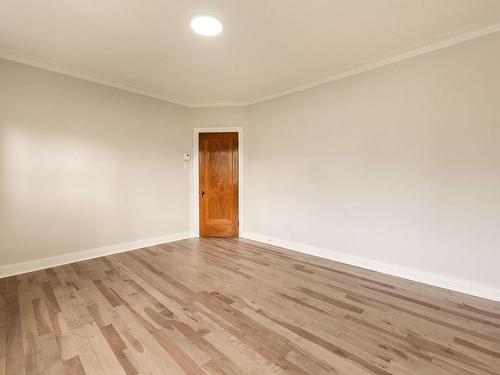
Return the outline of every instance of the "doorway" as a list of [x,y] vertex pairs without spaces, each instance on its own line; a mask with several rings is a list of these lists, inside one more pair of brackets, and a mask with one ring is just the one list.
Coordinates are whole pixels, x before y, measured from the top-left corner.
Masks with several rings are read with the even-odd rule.
[[201,237],[227,237],[234,238],[239,236],[239,197],[240,193],[239,168],[240,156],[239,156],[239,132],[212,132],[198,132],[198,180],[199,233]]

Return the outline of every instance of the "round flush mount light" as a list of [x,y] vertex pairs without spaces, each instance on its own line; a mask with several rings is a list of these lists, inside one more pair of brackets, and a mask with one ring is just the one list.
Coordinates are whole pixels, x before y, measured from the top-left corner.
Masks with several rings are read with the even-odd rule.
[[212,16],[206,15],[198,15],[191,20],[191,26],[193,30],[197,33],[201,35],[210,37],[215,36],[221,33],[223,29],[222,23],[219,20]]

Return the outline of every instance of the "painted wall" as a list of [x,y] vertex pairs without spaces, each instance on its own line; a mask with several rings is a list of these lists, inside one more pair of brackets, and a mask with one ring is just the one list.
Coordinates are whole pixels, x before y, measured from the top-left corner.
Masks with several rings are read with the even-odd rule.
[[191,132],[187,129],[188,109],[179,106],[0,59],[0,265],[4,265],[98,247],[188,231],[189,227],[189,168],[184,168],[183,153],[191,150]]
[[246,222],[247,231],[268,238],[278,238],[352,256],[393,264],[496,287],[500,284],[500,33],[498,33],[294,94],[252,106],[249,110],[250,129],[248,142],[249,156],[247,186],[248,202]]
[[0,265],[4,265],[191,230],[196,223],[190,220],[190,203],[193,197],[192,162],[182,162],[182,153],[193,150],[193,128],[239,126],[244,128],[244,180],[245,226],[241,232],[322,249],[324,255],[337,254],[414,269],[498,288],[500,256],[500,87],[500,33],[478,39],[278,99],[248,107],[190,109],[0,59]]
[[248,125],[248,107],[213,107],[209,108],[189,108],[188,123],[190,128],[223,127],[242,127],[246,128]]

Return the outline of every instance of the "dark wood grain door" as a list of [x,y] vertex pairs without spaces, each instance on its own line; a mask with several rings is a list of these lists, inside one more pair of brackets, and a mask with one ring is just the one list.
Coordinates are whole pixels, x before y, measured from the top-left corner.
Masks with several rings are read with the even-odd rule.
[[200,133],[199,138],[199,177],[200,237],[239,237],[238,192],[238,133]]

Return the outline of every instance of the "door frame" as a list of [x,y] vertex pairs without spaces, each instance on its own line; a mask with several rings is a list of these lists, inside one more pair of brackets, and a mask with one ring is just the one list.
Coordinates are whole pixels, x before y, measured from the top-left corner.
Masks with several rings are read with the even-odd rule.
[[243,176],[244,144],[244,127],[206,127],[204,128],[193,128],[193,141],[194,147],[192,156],[191,173],[191,180],[192,182],[190,203],[191,209],[190,221],[191,231],[195,237],[199,237],[199,133],[238,133],[238,204],[239,226],[239,232],[240,238],[244,230],[244,213]]

